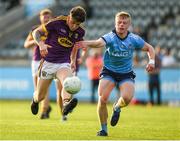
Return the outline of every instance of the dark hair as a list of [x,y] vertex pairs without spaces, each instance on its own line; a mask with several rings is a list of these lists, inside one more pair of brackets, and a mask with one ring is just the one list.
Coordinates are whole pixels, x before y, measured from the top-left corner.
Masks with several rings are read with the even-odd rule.
[[85,9],[80,6],[77,6],[75,7],[70,10],[70,14],[75,21],[77,22],[81,22],[81,23],[85,21],[86,17],[86,11],[84,10]]

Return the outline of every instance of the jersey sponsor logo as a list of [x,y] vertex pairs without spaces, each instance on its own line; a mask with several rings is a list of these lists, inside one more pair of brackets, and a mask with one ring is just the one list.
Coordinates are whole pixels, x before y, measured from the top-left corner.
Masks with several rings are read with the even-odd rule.
[[129,56],[129,52],[127,51],[115,51],[111,53],[110,52],[111,56],[120,57],[128,57]]
[[118,50],[114,51],[111,52],[110,49],[107,49],[107,50],[109,54],[110,55],[116,57],[127,57],[131,54],[130,53],[129,51],[116,51]]
[[116,52],[118,51],[114,52],[112,52],[111,55],[117,57],[127,57],[129,54],[129,52],[127,51]]
[[59,37],[58,39],[58,43],[63,46],[68,48],[73,46],[73,43],[67,38],[63,37]]

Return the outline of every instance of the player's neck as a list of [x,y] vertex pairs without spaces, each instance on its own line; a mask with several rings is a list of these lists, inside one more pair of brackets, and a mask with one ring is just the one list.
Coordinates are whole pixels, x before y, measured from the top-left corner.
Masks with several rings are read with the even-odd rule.
[[127,31],[123,33],[117,33],[118,36],[122,39],[126,38],[128,34],[128,31]]

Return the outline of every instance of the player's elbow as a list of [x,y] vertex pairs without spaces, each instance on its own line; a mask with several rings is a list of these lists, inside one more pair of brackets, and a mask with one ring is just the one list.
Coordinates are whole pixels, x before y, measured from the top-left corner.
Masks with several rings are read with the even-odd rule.
[[154,52],[154,48],[150,45],[151,44],[145,43],[144,47],[142,49],[143,51],[150,52]]
[[155,57],[155,52],[154,48],[150,45],[149,44],[148,51],[149,53],[154,55]]
[[28,48],[28,44],[27,41],[25,41],[24,46],[24,48]]
[[35,30],[32,32],[32,36],[34,39],[37,33],[37,30]]
[[153,45],[152,47],[149,43],[148,50],[151,51],[155,51],[153,47]]

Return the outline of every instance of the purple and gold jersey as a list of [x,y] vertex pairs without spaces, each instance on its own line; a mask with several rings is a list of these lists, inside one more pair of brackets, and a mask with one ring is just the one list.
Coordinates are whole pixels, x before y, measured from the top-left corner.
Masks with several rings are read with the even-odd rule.
[[[39,51],[39,46],[35,45],[33,49],[33,54],[32,58],[34,61],[38,61],[41,60],[40,49]],[[33,39],[32,33],[33,31],[34,30],[40,25],[35,25],[37,26],[33,26],[31,31],[30,34]]]
[[49,62],[56,63],[70,63],[70,58],[71,52],[75,43],[75,42],[83,40],[84,34],[85,36],[85,31],[81,26],[77,29],[75,31],[71,31],[68,26],[66,22],[67,20],[67,16],[59,16],[51,21],[45,25],[43,27],[44,32],[47,34],[47,38],[45,41],[45,43],[51,46],[52,46],[52,48],[48,48],[48,53],[46,57],[44,59]]
[[34,61],[38,61],[42,59],[41,58],[39,47],[36,45],[33,50],[33,59]]
[[[33,49],[33,54],[32,59],[35,61],[40,61],[42,57],[41,58],[39,46],[37,45],[35,45]],[[37,25],[33,27],[31,33],[30,31],[30,35],[32,36],[33,39],[32,33],[35,29],[39,27],[41,25]],[[45,41],[46,39],[46,35],[42,36],[41,35],[41,39]]]

